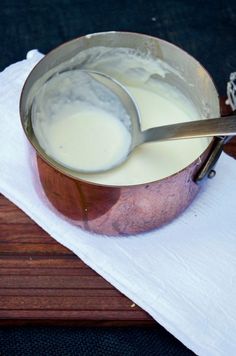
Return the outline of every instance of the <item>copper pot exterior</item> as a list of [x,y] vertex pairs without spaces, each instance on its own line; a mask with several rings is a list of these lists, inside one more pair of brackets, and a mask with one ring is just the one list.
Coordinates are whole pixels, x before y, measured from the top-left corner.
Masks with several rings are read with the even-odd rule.
[[178,173],[159,181],[135,186],[119,187],[99,186],[68,177],[56,170],[45,162],[39,155],[37,161],[40,179],[42,185],[47,197],[56,210],[82,228],[96,233],[116,236],[123,235],[135,234],[148,231],[161,226],[169,222],[176,217],[188,207],[201,187],[193,181],[196,174],[205,161],[207,156],[207,152],[205,152],[202,157],[183,170]]
[[[164,179],[146,184],[127,186],[106,186],[83,181],[73,176],[73,172],[67,171],[49,158],[45,154],[37,144],[28,127],[30,119],[28,96],[29,92],[36,81],[45,73],[77,53],[81,50],[90,46],[105,44],[112,47],[128,47],[144,49],[148,48],[153,54],[165,60],[185,74],[190,79],[191,85],[187,90],[184,86],[182,91],[203,111],[207,107],[211,116],[217,117],[219,113],[219,103],[217,91],[210,77],[203,67],[185,52],[166,42],[149,36],[125,33],[111,33],[99,34],[89,37],[83,37],[70,42],[49,53],[35,68],[26,82],[22,92],[20,108],[22,124],[27,136],[37,152],[37,163],[40,180],[46,196],[56,210],[73,223],[84,229],[97,233],[116,236],[141,233],[157,228],[171,221],[187,208],[198,192],[201,187],[195,183],[196,174],[204,165],[212,149],[213,143],[209,144],[208,148],[197,160],[181,171]],[[171,76],[166,79],[172,85],[174,80]],[[180,80],[178,84],[180,89],[183,84]],[[201,99],[206,98],[207,106]]]

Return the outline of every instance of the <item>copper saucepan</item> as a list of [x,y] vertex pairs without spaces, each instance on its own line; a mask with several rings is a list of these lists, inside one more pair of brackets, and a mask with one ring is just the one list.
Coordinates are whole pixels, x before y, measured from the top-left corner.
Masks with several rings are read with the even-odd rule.
[[62,63],[67,62],[82,50],[96,46],[115,47],[126,47],[148,52],[153,56],[163,60],[178,70],[181,74],[191,85],[187,86],[178,78],[166,77],[167,81],[179,87],[194,103],[205,117],[220,117],[220,108],[218,94],[213,82],[206,70],[191,56],[179,48],[165,41],[152,37],[140,34],[120,32],[107,32],[81,37],[60,46],[44,57],[35,67],[27,79],[22,92],[20,106],[20,113],[23,127],[29,140],[37,152],[37,165],[41,183],[47,197],[55,209],[75,224],[87,230],[97,233],[111,235],[121,235],[141,233],[158,227],[169,222],[176,217],[188,207],[200,189],[201,183],[205,178],[214,176],[214,165],[219,157],[226,139],[224,137],[212,139],[207,148],[197,159],[184,169],[166,178],[148,183],[129,186],[113,186],[96,184],[76,178],[70,170],[58,164],[47,156],[34,139],[31,126],[30,109],[28,103],[29,94],[35,84],[43,75]]

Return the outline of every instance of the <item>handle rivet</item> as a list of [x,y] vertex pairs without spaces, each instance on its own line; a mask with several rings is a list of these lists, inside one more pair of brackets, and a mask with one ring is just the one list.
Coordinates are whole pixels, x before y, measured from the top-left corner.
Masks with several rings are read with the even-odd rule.
[[212,171],[211,169],[209,173],[208,174],[208,178],[211,179],[215,177],[216,173],[216,171],[212,169]]

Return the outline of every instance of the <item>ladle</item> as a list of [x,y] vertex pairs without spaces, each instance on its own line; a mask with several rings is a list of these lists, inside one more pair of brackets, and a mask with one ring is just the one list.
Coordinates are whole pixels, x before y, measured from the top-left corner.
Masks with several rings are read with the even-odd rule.
[[[123,162],[125,161],[130,153],[138,146],[147,142],[186,139],[217,136],[232,136],[236,134],[236,115],[228,116],[221,118],[202,119],[200,120],[180,123],[151,128],[143,131],[141,130],[140,121],[140,115],[134,100],[123,85],[113,78],[105,74],[86,70],[89,75],[112,91],[120,100],[130,118],[130,123],[131,145],[127,156],[123,157]],[[121,161],[116,165],[121,165]],[[115,168],[115,164],[111,167],[111,168]]]

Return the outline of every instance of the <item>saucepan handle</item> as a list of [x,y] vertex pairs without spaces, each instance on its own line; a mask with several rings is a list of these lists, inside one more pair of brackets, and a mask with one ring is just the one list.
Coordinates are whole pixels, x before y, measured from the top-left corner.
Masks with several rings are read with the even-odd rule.
[[[229,137],[228,135],[223,137],[215,137],[210,153],[205,163],[198,172],[194,180],[196,184],[200,184],[207,178],[212,178],[215,176],[216,172],[214,168],[223,150],[225,144],[229,142],[233,136]],[[227,84],[227,95],[228,99],[224,98],[222,101],[221,110],[222,108],[222,116],[227,116],[231,114],[235,114],[236,110],[236,72],[230,74],[230,80]]]
[[223,150],[225,143],[229,142],[232,137],[233,136],[225,136],[223,137],[215,137],[211,151],[205,163],[197,173],[197,174],[194,180],[196,184],[200,184],[207,178],[213,178],[216,174],[216,172],[214,168]]

